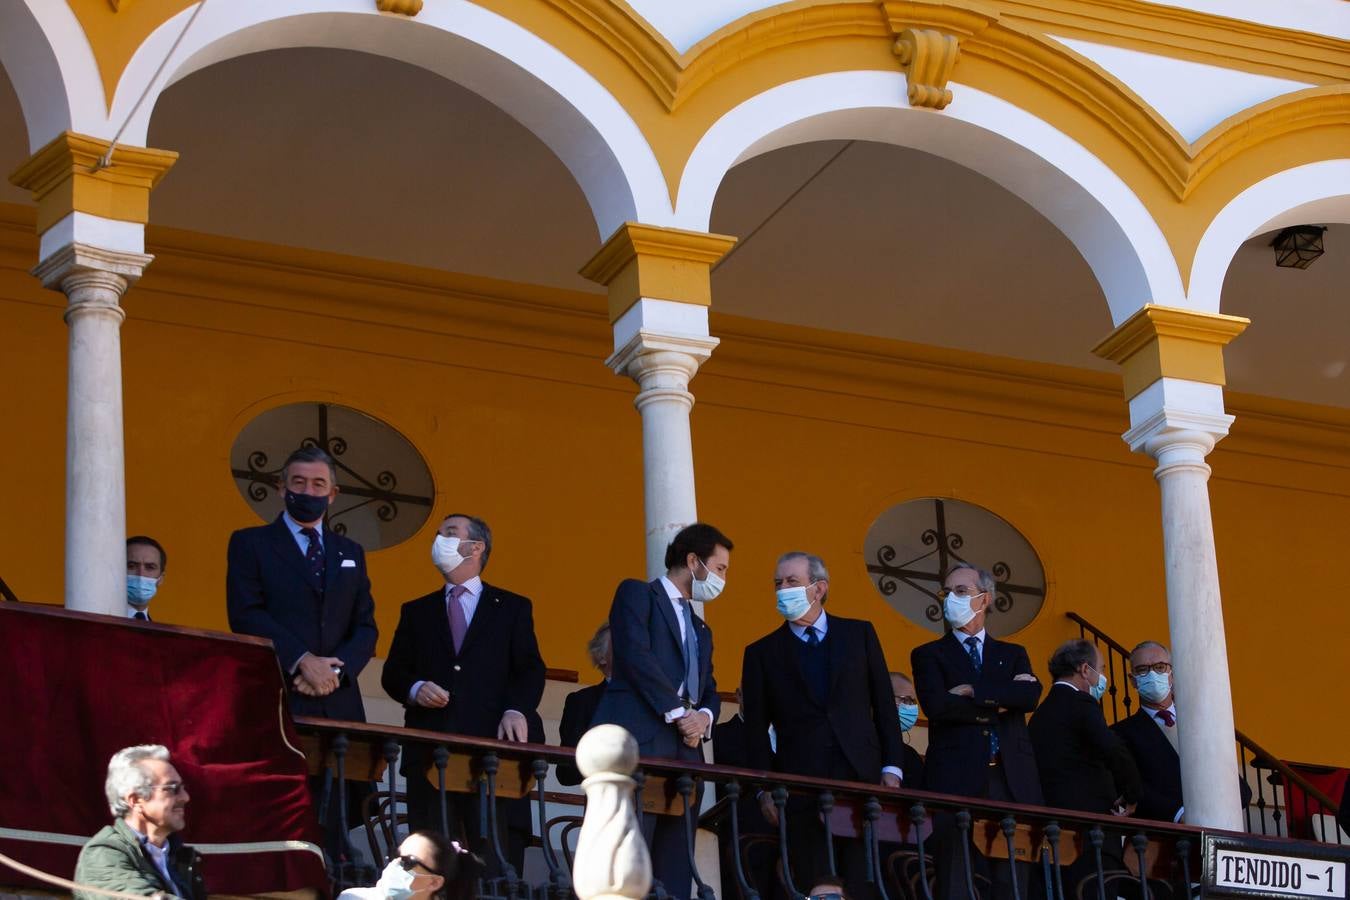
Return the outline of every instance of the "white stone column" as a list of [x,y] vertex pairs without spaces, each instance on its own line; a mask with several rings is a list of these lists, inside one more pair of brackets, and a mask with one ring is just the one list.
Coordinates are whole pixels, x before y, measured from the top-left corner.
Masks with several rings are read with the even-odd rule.
[[126,522],[120,339],[120,326],[124,317],[119,298],[138,277],[152,257],[141,253],[112,251],[73,242],[47,256],[33,271],[46,288],[63,291],[68,298],[65,319],[69,328],[66,470],[65,605],[70,609],[114,615],[124,614],[126,606]]
[[691,379],[719,341],[714,337],[637,331],[606,362],[614,372],[634,378],[640,389],[634,403],[642,417],[646,557],[648,578],[655,578],[665,572],[664,557],[668,544],[680,529],[697,520],[697,511],[690,415],[695,400],[688,388]]
[[1235,745],[1234,720],[1216,550],[1207,483],[1211,471],[1205,457],[1227,433],[1232,417],[1223,413],[1221,386],[1164,378],[1130,401],[1133,428],[1123,436],[1134,450],[1147,453],[1158,461],[1154,474],[1160,486],[1167,599],[1186,823],[1242,831],[1243,821]]

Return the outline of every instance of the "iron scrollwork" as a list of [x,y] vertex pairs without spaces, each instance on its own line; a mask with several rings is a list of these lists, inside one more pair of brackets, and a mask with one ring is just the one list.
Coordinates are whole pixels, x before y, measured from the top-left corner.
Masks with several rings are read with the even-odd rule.
[[[946,508],[943,499],[934,499],[935,525],[921,532],[919,539],[924,546],[932,549],[912,559],[896,564],[898,554],[893,545],[886,544],[877,549],[876,562],[867,566],[868,572],[875,577],[878,590],[886,597],[893,597],[902,584],[924,595],[928,599],[923,616],[932,623],[943,622],[943,611],[940,593],[943,575],[954,562],[968,562],[961,554],[965,541],[960,533],[947,529]],[[1010,611],[1019,597],[1043,598],[1045,589],[1013,582],[1011,565],[1003,561],[995,561],[989,569],[997,582],[992,605],[995,611],[1005,613]],[[930,571],[920,565],[935,557],[937,566]]]
[[[369,479],[344,462],[343,458],[349,449],[348,440],[343,436],[329,433],[329,408],[327,404],[317,404],[317,436],[304,437],[299,445],[306,448],[318,447],[325,449],[333,459],[337,468],[340,494],[363,499],[351,506],[330,511],[327,524],[338,534],[346,534],[346,524],[337,520],[371,504],[376,504],[374,512],[379,521],[388,523],[398,518],[401,503],[431,508],[433,497],[398,492],[398,477],[390,470],[382,470]],[[233,468],[232,473],[236,479],[247,482],[246,494],[252,502],[261,504],[278,491],[282,465],[271,467],[269,454],[262,450],[252,450],[247,455],[247,469]]]

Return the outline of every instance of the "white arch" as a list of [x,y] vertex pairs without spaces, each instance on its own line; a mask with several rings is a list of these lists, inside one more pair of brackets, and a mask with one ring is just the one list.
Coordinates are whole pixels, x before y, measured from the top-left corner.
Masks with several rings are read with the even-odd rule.
[[[630,218],[664,225],[673,215],[668,190],[653,151],[631,116],[597,80],[550,44],[510,21],[464,0],[439,0],[426,6],[416,19],[378,13],[368,0],[230,0],[206,6],[125,130],[123,142],[144,145],[154,104],[165,88],[194,71],[229,58],[270,49],[317,46],[360,51],[393,58],[427,69],[478,93],[514,117],[544,141],[572,172],[589,202],[602,239]],[[119,123],[127,117],[191,13],[191,7],[160,26],[138,47],[117,88],[109,121]]]
[[106,119],[105,95],[93,51],[79,21],[67,2],[54,3],[49,0],[0,0],[0,58],[14,87],[24,115],[30,150],[35,152],[65,130],[84,131],[102,126]]
[[899,73],[859,71],[820,75],[784,84],[751,98],[723,116],[702,138],[687,163],[677,195],[675,225],[701,231],[708,227],[716,193],[727,171],[738,163],[776,148],[811,141],[850,138],[890,143],[929,152],[980,172],[1022,198],[1058,227],[1075,244],[1099,280],[1117,325],[1147,302],[1182,306],[1185,301],[1178,267],[1160,228],[1136,195],[1112,170],[1078,143],[1035,116],[977,88],[953,83],[954,102],[943,112],[909,107],[905,77]]
[[1274,174],[1249,187],[1228,203],[1210,223],[1197,247],[1190,274],[1188,295],[1194,308],[1212,312],[1219,312],[1223,283],[1230,263],[1242,243],[1263,232],[1298,224],[1317,224],[1329,222],[1350,223],[1350,158],[1310,163]]

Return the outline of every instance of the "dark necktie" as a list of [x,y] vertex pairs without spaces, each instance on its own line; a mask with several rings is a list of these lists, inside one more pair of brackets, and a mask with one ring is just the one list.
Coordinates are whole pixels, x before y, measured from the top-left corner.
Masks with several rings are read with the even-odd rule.
[[696,703],[700,699],[698,642],[689,600],[680,597],[681,614],[684,624],[684,641],[683,645],[686,672],[685,677],[686,698],[692,703]]
[[[973,665],[978,674],[982,672],[982,657],[979,638],[970,635],[964,642]],[[996,760],[999,750],[999,740],[997,730],[997,721],[995,721],[989,731],[990,761]]]
[[321,592],[324,590],[325,570],[324,552],[317,530],[311,527],[303,527],[300,532],[308,539],[308,546],[305,556],[311,575]]
[[805,632],[807,645],[815,648],[820,642],[819,633],[812,624],[806,627]]
[[133,618],[138,620],[145,621],[149,621],[148,616],[145,611],[139,610],[134,613]]
[[1157,717],[1161,719],[1168,728],[1172,727],[1175,723],[1175,717],[1170,709],[1161,709],[1157,711]]

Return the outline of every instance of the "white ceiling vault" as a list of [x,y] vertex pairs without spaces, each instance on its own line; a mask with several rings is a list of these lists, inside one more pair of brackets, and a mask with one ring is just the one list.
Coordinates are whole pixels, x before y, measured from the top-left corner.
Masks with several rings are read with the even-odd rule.
[[[151,198],[154,224],[570,289],[597,290],[575,273],[599,245],[594,219],[580,187],[557,157],[525,127],[474,93],[414,66],[349,50],[289,49],[254,54],[206,67],[169,88],[152,112],[148,144],[181,152],[180,160]],[[977,352],[1109,371],[1089,350],[1112,326],[1103,291],[1074,245],[1028,204],[980,174],[921,151],[862,141],[822,141],[777,149],[733,168],[717,194],[710,227],[743,240],[714,276],[714,306],[726,313]],[[1226,354],[1233,389],[1350,408],[1350,296],[1350,227],[1336,225],[1326,235],[1327,255],[1307,271],[1275,269],[1268,234],[1250,240],[1238,253],[1223,289],[1223,311],[1252,317],[1255,324]],[[27,139],[18,104],[8,80],[0,74],[0,168],[9,173],[27,156]],[[0,202],[29,202],[9,184],[0,187]]]

